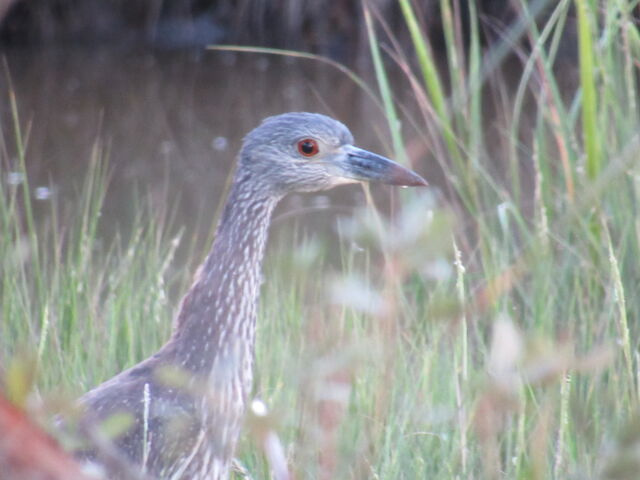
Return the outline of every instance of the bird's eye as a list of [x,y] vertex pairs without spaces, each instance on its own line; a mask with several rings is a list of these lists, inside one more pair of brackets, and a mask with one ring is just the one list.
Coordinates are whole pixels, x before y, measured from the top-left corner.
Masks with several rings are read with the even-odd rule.
[[306,138],[299,141],[297,145],[298,152],[302,155],[306,157],[311,157],[319,153],[319,148],[318,144],[316,140],[310,138]]

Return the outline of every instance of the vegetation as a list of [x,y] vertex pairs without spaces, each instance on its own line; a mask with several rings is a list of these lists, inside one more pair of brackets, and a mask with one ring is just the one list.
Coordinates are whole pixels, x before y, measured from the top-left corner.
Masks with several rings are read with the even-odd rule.
[[[439,66],[411,1],[399,0],[414,52],[400,47],[380,16],[365,3],[365,19],[381,105],[389,123],[396,158],[417,160],[411,150],[425,151],[437,161],[444,183],[442,199],[401,191],[390,225],[374,210],[370,195],[366,211],[340,223],[342,268],[336,274],[323,267],[323,246],[313,239],[298,240],[295,252],[276,246],[268,261],[259,322],[256,393],[274,412],[266,417],[250,417],[239,457],[254,478],[268,478],[269,466],[264,457],[265,431],[278,433],[296,478],[519,478],[636,478],[640,467],[638,405],[640,390],[639,322],[640,226],[636,213],[640,205],[640,117],[638,107],[640,33],[633,17],[638,1],[622,0],[599,9],[598,2],[561,0],[537,23],[528,2],[519,2],[520,21],[502,33],[503,41],[483,53],[479,36],[480,24],[470,1],[469,36],[461,35],[455,2],[440,1],[447,64]],[[97,143],[90,173],[73,209],[66,211],[54,204],[48,223],[35,221],[28,182],[0,183],[0,359],[5,367],[5,388],[16,402],[24,401],[28,365],[23,352],[33,352],[36,391],[49,398],[63,390],[71,397],[153,352],[168,335],[173,308],[166,303],[168,287],[186,285],[189,271],[173,279],[166,274],[179,238],[167,218],[156,218],[141,203],[132,236],[105,244],[95,235],[108,180],[101,145]],[[559,45],[574,13],[578,37],[577,81],[562,82],[566,70],[556,63]],[[22,175],[27,154],[16,113],[13,124],[18,161],[13,170]],[[499,67],[507,55],[521,63],[516,84],[506,80]],[[415,108],[404,107],[393,93],[408,85]],[[406,85],[392,85],[386,74],[393,68],[406,73]]]

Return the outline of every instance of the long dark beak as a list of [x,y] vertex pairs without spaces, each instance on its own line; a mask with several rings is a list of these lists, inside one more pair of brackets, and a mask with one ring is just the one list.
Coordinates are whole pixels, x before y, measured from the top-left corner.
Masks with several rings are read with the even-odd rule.
[[391,185],[406,186],[427,186],[428,184],[421,176],[393,161],[387,158],[359,148],[350,145],[346,145],[342,147],[346,155],[346,157],[342,166],[345,176],[357,180],[378,182]]

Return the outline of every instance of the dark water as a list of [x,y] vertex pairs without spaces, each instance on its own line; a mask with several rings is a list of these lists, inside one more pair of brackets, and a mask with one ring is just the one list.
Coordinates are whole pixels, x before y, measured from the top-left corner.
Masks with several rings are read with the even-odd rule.
[[[390,155],[388,131],[383,114],[371,99],[349,79],[333,68],[316,62],[250,54],[236,54],[207,51],[187,52],[159,52],[61,47],[45,49],[11,49],[4,53],[17,98],[23,128],[29,127],[27,165],[36,206],[46,215],[46,203],[54,198],[62,205],[72,201],[85,175],[96,139],[100,139],[107,151],[112,177],[103,214],[102,227],[104,232],[128,226],[135,215],[133,204],[137,192],[149,197],[158,209],[177,209],[177,227],[186,227],[188,231],[209,231],[243,135],[259,123],[263,117],[288,111],[314,111],[332,115],[349,125],[359,146]],[[325,195],[298,195],[289,197],[276,213],[277,224],[288,228],[301,222],[305,229],[321,232],[332,228],[336,213],[345,213],[362,202],[362,190],[355,186],[345,186]],[[5,75],[0,78],[0,105],[5,143],[9,152],[14,151],[7,82]],[[10,181],[12,166],[3,165],[3,181]],[[376,187],[375,193],[382,198],[389,192],[388,187]],[[423,174],[429,166],[424,162],[415,166]]]

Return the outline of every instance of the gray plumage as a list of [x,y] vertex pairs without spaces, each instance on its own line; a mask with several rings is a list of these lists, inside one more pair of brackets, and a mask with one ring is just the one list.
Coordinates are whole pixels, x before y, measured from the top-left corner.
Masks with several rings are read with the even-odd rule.
[[[80,399],[86,413],[81,423],[83,432],[115,414],[125,412],[132,421],[113,441],[115,454],[124,457],[152,478],[191,479],[226,479],[239,434],[253,380],[254,352],[257,305],[261,281],[261,266],[271,214],[277,202],[289,192],[325,190],[341,183],[372,180],[397,185],[427,185],[421,177],[388,159],[354,147],[352,135],[342,123],[322,115],[307,113],[290,113],[268,118],[245,137],[231,189],[209,254],[196,275],[192,286],[182,301],[171,338],[157,353],[92,390]],[[105,463],[101,450],[89,443],[77,453],[80,458]],[[110,466],[110,478],[125,478],[125,472]]]

